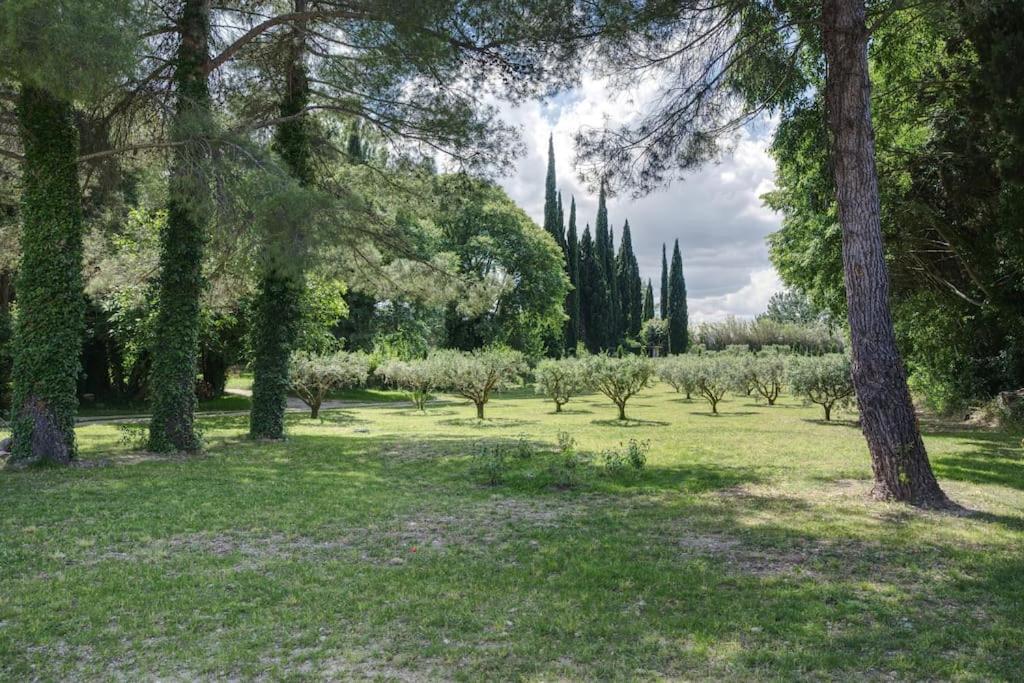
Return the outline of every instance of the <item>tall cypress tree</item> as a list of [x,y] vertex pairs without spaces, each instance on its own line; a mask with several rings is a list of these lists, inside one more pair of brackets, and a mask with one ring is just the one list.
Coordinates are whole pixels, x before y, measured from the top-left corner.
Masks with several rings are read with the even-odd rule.
[[157,317],[154,328],[153,364],[150,381],[152,401],[149,448],[158,452],[199,450],[201,443],[193,427],[196,402],[195,387],[200,320],[200,297],[204,283],[201,269],[207,228],[211,211],[211,197],[208,176],[199,166],[205,163],[208,153],[203,138],[211,129],[211,102],[207,69],[210,28],[210,0],[184,0],[177,21],[181,36],[175,61],[173,78],[176,96],[171,135],[176,144],[168,184],[168,215],[160,239]]
[[668,317],[669,289],[668,266],[666,255],[666,246],[663,242],[661,275],[660,290],[660,316],[665,321]]
[[649,280],[645,290],[642,315],[642,322],[655,318],[655,313],[652,282]]
[[580,275],[581,321],[585,346],[591,352],[595,353],[609,348],[608,331],[610,327],[609,314],[610,316],[607,282],[603,272],[603,261],[597,250],[597,243],[592,239],[589,225],[585,228],[580,244]]
[[683,274],[682,262],[678,239],[677,239],[674,246],[669,277],[669,311],[668,315],[669,339],[669,353],[685,353],[688,348],[688,315],[685,282]]
[[632,245],[630,226],[627,219],[624,226],[616,263],[622,315],[622,330],[625,335],[635,338],[639,335],[643,310],[643,293],[638,264]]
[[581,313],[581,305],[580,260],[580,247],[577,236],[575,200],[573,196],[570,203],[569,220],[566,241],[567,270],[573,289],[568,293],[566,301],[566,312],[568,316],[565,335],[566,349],[570,353],[575,351],[578,342],[582,340]]
[[[594,241],[595,255],[600,259],[605,283],[606,297],[608,304],[608,311],[605,317],[607,327],[602,332],[602,348],[613,349],[617,347],[621,338],[621,330],[620,326],[621,314],[615,264],[615,256],[613,244],[613,238],[609,224],[606,202],[606,190],[603,182],[600,188],[597,218],[595,225]],[[592,329],[591,334],[596,334]]]
[[[301,264],[290,262],[286,251],[293,234],[276,236],[285,244],[264,244],[262,270],[257,290],[253,323],[254,371],[250,417],[250,436],[254,438],[279,439],[284,437],[284,422],[289,382],[289,365],[300,318],[300,300],[304,286],[304,278]],[[308,102],[308,81],[304,59],[304,25],[297,23],[292,33],[285,76],[285,88],[280,108],[283,122],[276,128],[273,147],[285,162],[291,175],[304,187],[313,183],[313,177],[310,121],[301,115]],[[356,133],[349,140],[349,156],[363,153]],[[294,0],[294,12],[306,11],[306,0]]]
[[553,144],[553,136],[549,136],[548,160],[545,187],[544,218],[544,228],[564,250],[563,229],[560,216],[559,198],[557,193],[555,163]]

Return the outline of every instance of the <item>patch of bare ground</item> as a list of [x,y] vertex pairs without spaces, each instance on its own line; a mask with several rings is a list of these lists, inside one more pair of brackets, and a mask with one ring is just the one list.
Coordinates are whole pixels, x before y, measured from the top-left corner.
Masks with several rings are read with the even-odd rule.
[[182,554],[237,558],[236,571],[259,570],[268,562],[279,560],[300,561],[321,561],[328,560],[359,561],[377,565],[394,566],[405,564],[418,554],[443,552],[450,549],[466,553],[491,553],[496,546],[515,542],[533,530],[555,528],[568,524],[591,508],[585,501],[574,502],[509,498],[496,498],[491,500],[448,510],[431,510],[402,515],[365,527],[321,527],[312,535],[281,533],[252,533],[241,530],[215,533],[207,532],[179,535],[138,546],[112,549],[97,553],[84,561],[89,564],[107,561],[160,562]]

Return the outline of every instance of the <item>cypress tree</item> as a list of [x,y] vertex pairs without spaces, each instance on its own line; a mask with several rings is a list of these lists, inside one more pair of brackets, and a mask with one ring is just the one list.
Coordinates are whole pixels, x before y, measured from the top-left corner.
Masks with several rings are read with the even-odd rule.
[[608,289],[603,271],[603,262],[597,250],[597,243],[592,239],[589,224],[584,231],[579,247],[580,279],[581,321],[585,346],[590,352],[595,353],[609,348],[608,343],[609,339],[607,333],[610,326]]
[[613,238],[609,224],[606,202],[606,190],[603,181],[600,187],[597,218],[595,224],[594,243],[595,255],[601,262],[601,268],[604,281],[605,297],[608,303],[607,314],[603,316],[606,326],[600,333],[592,329],[589,332],[592,337],[597,334],[601,334],[601,348],[613,349],[617,347],[621,337],[620,321],[621,314],[615,264],[615,256],[613,244]]
[[211,104],[207,68],[210,27],[210,0],[184,0],[177,23],[181,38],[175,60],[173,77],[176,93],[171,135],[176,143],[168,184],[168,214],[160,239],[158,291],[158,309],[154,329],[153,365],[150,381],[153,414],[150,429],[149,448],[157,452],[197,450],[202,446],[193,426],[196,403],[195,387],[200,319],[200,297],[204,284],[201,268],[205,244],[205,233],[211,210],[211,195],[206,173],[200,168],[206,161],[207,153],[202,138],[211,129]]
[[548,165],[545,186],[544,219],[544,228],[564,250],[563,230],[560,216],[559,199],[556,186],[556,178],[553,142],[553,136],[549,136]]
[[642,322],[646,322],[646,321],[654,318],[655,314],[652,282],[651,284],[650,278],[645,288],[642,316]]
[[681,255],[677,238],[675,242],[669,276],[669,313],[668,317],[669,337],[669,353],[685,353],[688,348],[688,317],[685,282],[683,272]]
[[77,406],[76,388],[80,365],[80,352],[84,330],[84,298],[82,276],[83,240],[78,169],[79,139],[71,103],[43,89],[24,84],[19,95],[17,115],[24,152],[22,204],[22,252],[17,284],[19,313],[13,333],[13,460],[68,462],[76,456],[74,425]]
[[[265,244],[260,280],[257,290],[252,329],[254,373],[250,417],[250,434],[252,438],[279,439],[284,437],[284,422],[289,382],[289,365],[300,318],[300,299],[305,285],[301,265],[286,262],[288,244]],[[276,129],[273,147],[285,162],[291,175],[304,187],[313,183],[313,176],[310,122],[300,115],[308,104],[308,81],[304,61],[303,27],[299,23],[294,30],[286,72],[285,89],[280,108],[283,121]],[[350,158],[361,159],[363,149],[354,128],[348,144]],[[306,0],[294,0],[294,12],[303,12],[306,8]]]
[[669,291],[668,264],[666,256],[666,246],[663,242],[662,265],[661,272],[660,295],[660,318],[667,321],[668,315]]
[[571,353],[575,351],[578,344],[582,339],[581,314],[582,303],[581,299],[580,266],[580,247],[577,236],[575,200],[573,196],[570,203],[569,220],[566,241],[567,271],[573,288],[568,294],[566,301],[566,312],[569,318],[566,324],[566,351]]
[[635,338],[639,335],[642,321],[643,305],[643,291],[638,265],[632,245],[630,226],[627,220],[624,226],[617,259],[618,282],[622,314],[622,328],[625,335]]

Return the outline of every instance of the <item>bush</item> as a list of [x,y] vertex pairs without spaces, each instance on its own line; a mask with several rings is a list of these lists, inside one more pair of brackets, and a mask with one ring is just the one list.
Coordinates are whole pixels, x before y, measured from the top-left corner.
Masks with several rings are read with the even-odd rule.
[[722,353],[706,352],[697,357],[697,390],[702,397],[709,402],[713,414],[718,414],[717,406],[729,389],[737,386],[737,367],[735,358]]
[[618,420],[626,420],[625,407],[628,400],[645,388],[649,386],[654,373],[654,366],[649,359],[637,356],[629,356],[622,358],[616,358],[601,354],[587,357],[585,361],[586,372],[594,387],[615,403],[618,408]]
[[632,471],[637,472],[643,470],[646,464],[646,458],[650,445],[648,441],[639,441],[631,438],[624,448],[610,449],[601,453],[601,463],[608,475],[617,475]]
[[495,486],[503,482],[510,468],[505,446],[501,444],[490,445],[482,443],[474,454],[471,470],[475,476],[481,479],[483,483],[489,486]]
[[559,432],[558,437],[558,450],[549,468],[553,483],[556,487],[565,489],[577,487],[586,476],[591,472],[592,464],[589,458],[577,451],[575,439],[567,432]]
[[562,412],[562,406],[568,402],[571,397],[581,394],[589,389],[589,384],[583,361],[576,358],[565,358],[556,360],[550,359],[539,362],[535,372],[536,376],[535,389],[536,393],[545,395],[555,403],[555,413]]
[[434,363],[429,358],[409,361],[395,360],[388,360],[376,369],[375,374],[381,377],[406,393],[415,407],[421,411],[425,411],[425,406],[438,382],[438,373]]
[[684,354],[667,357],[657,363],[657,373],[659,378],[671,386],[678,393],[684,393],[687,400],[691,399],[698,386],[698,356],[690,354]]
[[824,322],[804,324],[778,322],[769,318],[762,318],[752,321],[729,318],[723,321],[702,323],[690,332],[693,343],[701,344],[709,350],[721,351],[732,345],[742,345],[755,352],[769,345],[787,345],[799,353],[818,354],[843,351],[845,347],[844,339]]
[[848,405],[854,394],[854,387],[852,381],[850,359],[843,354],[827,354],[822,356],[812,357],[795,357],[789,362],[787,373],[788,381],[794,392],[802,395],[806,401],[823,406],[825,421],[830,420],[833,407],[837,405]]
[[447,350],[434,352],[429,358],[436,374],[437,388],[443,388],[472,401],[476,405],[478,419],[484,419],[484,407],[493,392],[502,390],[517,381],[526,370],[525,358],[521,352],[500,348],[490,348],[471,352]]
[[291,357],[290,380],[292,390],[311,408],[311,418],[318,418],[320,407],[329,393],[342,389],[363,385],[369,371],[369,362],[364,354],[358,353],[337,352],[324,355],[318,355],[306,352],[298,352]]

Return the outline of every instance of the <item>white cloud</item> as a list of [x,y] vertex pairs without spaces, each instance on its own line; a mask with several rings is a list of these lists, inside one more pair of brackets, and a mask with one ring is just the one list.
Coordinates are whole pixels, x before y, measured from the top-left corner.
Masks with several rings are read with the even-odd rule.
[[[609,200],[609,217],[618,238],[624,221],[628,218],[642,277],[653,281],[657,298],[663,241],[671,252],[673,240],[680,240],[691,312],[694,320],[738,316],[751,316],[763,311],[769,296],[781,286],[768,258],[765,236],[779,228],[779,217],[762,203],[760,195],[772,189],[775,166],[766,149],[775,121],[767,120],[742,132],[731,152],[663,191],[638,200],[622,197]],[[655,82],[641,82],[628,93],[610,92],[603,81],[586,75],[578,88],[547,103],[529,103],[502,111],[506,120],[521,127],[527,151],[515,174],[500,181],[510,196],[536,220],[542,223],[545,174],[549,133],[553,136],[559,187],[568,213],[569,197],[576,197],[579,231],[596,219],[597,197],[591,196],[570,167],[574,156],[573,135],[581,128],[626,123],[642,111],[642,103],[657,90]]]

